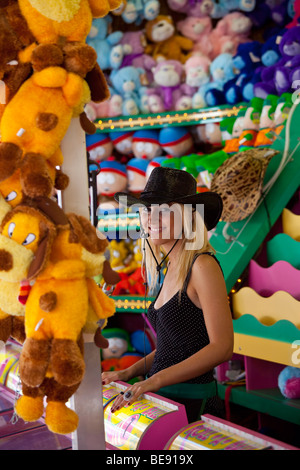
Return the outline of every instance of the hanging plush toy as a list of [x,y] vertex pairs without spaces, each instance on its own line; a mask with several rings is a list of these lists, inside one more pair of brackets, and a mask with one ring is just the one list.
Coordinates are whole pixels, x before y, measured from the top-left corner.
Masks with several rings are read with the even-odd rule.
[[3,96],[0,100],[1,105],[0,112],[0,119],[5,104],[7,104],[22,84],[32,72],[31,63],[22,63],[19,59],[19,53],[33,42],[34,38],[31,33],[26,22],[21,13],[17,1],[8,1],[0,3],[0,48],[1,52],[0,63],[0,83],[2,86]]
[[77,108],[80,114],[83,107],[90,99],[89,89],[86,83],[79,75],[70,73],[60,67],[49,67],[32,75],[20,88],[10,102],[6,106],[1,121],[1,132],[2,140],[0,146],[0,180],[7,179],[20,167],[22,185],[24,192],[31,197],[48,194],[52,184],[48,173],[47,162],[54,166],[61,166],[63,159],[60,149],[60,144],[70,124],[72,117],[77,114]]
[[[25,310],[25,328],[26,338],[20,358],[20,378],[24,386],[23,395],[16,404],[16,412],[26,420],[35,420],[40,418],[43,412],[43,398],[47,389],[48,404],[46,412],[46,423],[51,431],[64,434],[75,430],[78,422],[77,414],[65,406],[71,392],[79,386],[84,372],[84,363],[80,343],[81,334],[90,318],[104,320],[115,312],[113,302],[104,295],[91,278],[101,271],[105,260],[103,253],[107,246],[107,240],[100,240],[90,222],[83,218],[72,214],[66,216],[53,201],[43,198],[36,201],[29,200],[10,211],[2,222],[1,246],[2,256],[0,268],[1,278],[8,282],[17,282],[35,280],[34,285],[28,288]],[[45,383],[51,377],[52,386]],[[94,332],[98,328],[94,323]]]

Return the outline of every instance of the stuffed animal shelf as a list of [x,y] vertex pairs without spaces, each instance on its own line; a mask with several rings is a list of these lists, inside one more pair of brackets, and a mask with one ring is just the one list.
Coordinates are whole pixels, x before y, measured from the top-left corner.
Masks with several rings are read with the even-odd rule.
[[35,281],[27,293],[28,297],[25,304],[25,329],[26,337],[20,357],[20,377],[23,388],[23,394],[16,404],[16,413],[26,421],[34,421],[40,418],[44,412],[43,397],[47,396],[46,423],[51,431],[64,434],[76,430],[78,418],[75,412],[66,407],[65,403],[80,385],[85,367],[82,352],[82,331],[94,327],[95,338],[100,342],[96,321],[101,320],[105,324],[107,318],[115,313],[114,304],[101,290],[91,278],[103,271],[104,253],[108,242],[99,238],[88,220],[73,214],[65,215],[55,202],[44,197],[37,200],[27,200],[10,211],[2,222],[0,242],[2,255],[0,269],[1,279],[7,282]]

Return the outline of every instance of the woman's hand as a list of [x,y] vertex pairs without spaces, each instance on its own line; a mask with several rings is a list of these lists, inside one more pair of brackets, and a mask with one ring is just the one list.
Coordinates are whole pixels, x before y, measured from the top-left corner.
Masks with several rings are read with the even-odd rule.
[[113,404],[111,408],[111,412],[113,413],[118,410],[124,406],[130,406],[134,401],[138,400],[141,395],[148,392],[154,392],[158,391],[160,387],[158,382],[154,376],[146,380],[139,382],[137,382],[129,387],[123,392],[123,391],[118,395]]
[[103,372],[102,375],[102,383],[103,385],[107,385],[112,382],[120,381],[127,382],[132,377],[129,377],[129,375],[126,370],[121,370]]

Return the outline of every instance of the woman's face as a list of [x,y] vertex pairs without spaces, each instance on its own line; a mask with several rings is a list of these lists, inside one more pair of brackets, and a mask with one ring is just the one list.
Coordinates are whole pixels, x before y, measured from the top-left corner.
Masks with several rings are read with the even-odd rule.
[[144,230],[149,236],[154,245],[162,245],[182,237],[183,227],[181,206],[177,204],[163,204],[159,205],[153,205],[150,207],[144,207],[140,209],[141,224]]

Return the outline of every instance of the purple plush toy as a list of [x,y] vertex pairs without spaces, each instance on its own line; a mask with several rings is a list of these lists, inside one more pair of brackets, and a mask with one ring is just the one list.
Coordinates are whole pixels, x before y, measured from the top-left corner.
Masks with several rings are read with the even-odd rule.
[[264,99],[268,94],[276,94],[279,96],[286,92],[292,92],[293,88],[293,83],[300,78],[300,28],[297,26],[286,31],[283,36],[280,42],[279,47],[281,58],[276,64],[270,67],[266,67],[261,74],[261,82],[257,83],[254,88],[255,96],[260,97]]
[[282,394],[285,398],[294,399],[300,398],[300,368],[292,367],[293,366],[288,366],[283,369],[279,375],[278,380],[278,385],[280,390]]
[[[148,96],[158,96],[162,103],[164,111],[175,110],[176,108],[176,104],[183,94],[181,89],[184,73],[183,65],[179,61],[171,60],[166,60],[159,62],[153,70],[154,80],[156,86],[147,90]],[[151,101],[149,101],[150,111],[154,112],[151,108]]]
[[132,51],[125,56],[123,60],[122,67],[129,66],[131,65],[135,67],[141,68],[145,69],[147,81],[146,85],[152,85],[153,79],[152,68],[156,66],[156,62],[151,56],[144,53],[147,44],[144,32],[142,31],[133,31],[124,33],[121,43],[124,47],[125,45]]

